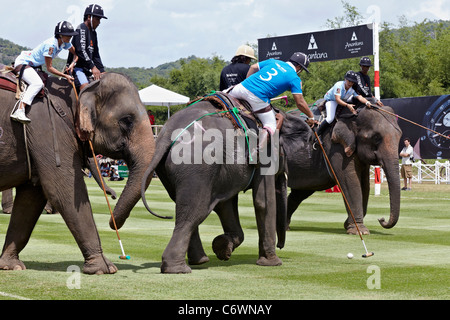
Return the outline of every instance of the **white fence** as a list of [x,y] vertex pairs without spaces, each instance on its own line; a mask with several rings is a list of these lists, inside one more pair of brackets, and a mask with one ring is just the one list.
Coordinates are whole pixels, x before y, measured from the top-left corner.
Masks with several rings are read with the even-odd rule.
[[[425,182],[434,182],[435,184],[439,184],[443,183],[450,184],[450,161],[442,162],[437,161],[433,164],[424,164],[420,161],[415,161],[412,166],[413,170],[413,175],[412,182],[420,183]],[[374,180],[374,175],[375,167],[371,165],[370,172],[370,176],[371,180]],[[385,176],[382,168],[381,171],[381,180],[382,184],[385,180]],[[399,171],[401,167],[399,164]]]

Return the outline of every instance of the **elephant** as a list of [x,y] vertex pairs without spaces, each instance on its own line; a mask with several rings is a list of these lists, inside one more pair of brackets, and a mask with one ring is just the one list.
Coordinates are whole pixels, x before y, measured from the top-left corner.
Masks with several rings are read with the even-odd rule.
[[[391,228],[395,226],[399,218],[400,206],[400,188],[398,148],[402,132],[395,118],[375,108],[360,108],[357,117],[342,113],[333,129],[328,129],[321,138],[322,143],[348,202],[362,235],[371,233],[363,223],[367,210],[370,188],[370,165],[380,165],[383,169],[387,178],[390,197],[390,214],[388,222],[384,218],[378,219],[383,228]],[[285,223],[288,229],[292,215],[301,203],[315,192],[333,187],[336,182],[326,162],[312,130],[302,120],[298,111],[288,113],[281,130],[280,141],[285,154],[287,181],[282,183],[285,189],[276,191],[281,194],[279,201],[285,201],[281,196],[287,192],[287,187],[292,189],[285,204],[285,213],[279,211],[278,216],[288,215],[279,219],[280,223]],[[348,234],[359,234],[348,209],[348,217],[344,224]],[[386,106],[382,108],[392,112],[392,108]]]
[[[13,202],[13,189],[9,189],[2,191],[2,209],[5,214],[9,214],[12,212]],[[98,185],[102,188],[102,183],[99,179],[103,179],[98,173],[95,166],[94,162],[94,158],[88,158],[88,166],[92,175],[96,181]],[[105,190],[108,195],[111,195],[112,199],[116,199],[117,196],[115,191],[111,188],[103,181],[103,185],[105,186]],[[50,202],[47,202],[44,208],[45,211],[50,214],[53,213],[59,213],[55,210]]]
[[84,258],[83,272],[87,274],[111,274],[117,272],[117,267],[104,256],[99,237],[94,220],[82,169],[86,166],[86,158],[91,156],[87,142],[90,140],[96,153],[116,159],[125,159],[129,169],[129,178],[114,210],[118,214],[132,209],[140,198],[140,181],[153,156],[155,145],[150,123],[136,87],[127,76],[116,73],[106,73],[101,79],[93,82],[80,92],[79,99],[72,87],[66,80],[50,77],[47,83],[47,97],[35,99],[33,105],[26,110],[31,123],[25,125],[10,120],[11,110],[16,101],[14,92],[0,91],[0,99],[2,106],[0,110],[0,164],[0,191],[15,187],[16,193],[14,204],[0,260],[0,270],[26,270],[25,264],[19,259],[19,254],[27,244],[33,229],[47,201],[51,202],[55,208],[61,215],[76,241]]
[[[213,239],[213,250],[219,259],[228,261],[233,251],[244,241],[244,235],[238,219],[238,193],[252,187],[252,192],[259,237],[259,257],[256,263],[263,266],[277,266],[283,264],[275,251],[276,231],[275,176],[268,171],[271,164],[267,162],[259,166],[238,160],[245,152],[245,146],[233,143],[232,149],[227,148],[227,134],[238,135],[243,132],[239,129],[235,130],[231,121],[226,117],[222,116],[211,102],[203,100],[176,113],[168,120],[158,136],[154,156],[143,178],[141,194],[144,204],[148,210],[156,215],[149,207],[145,198],[145,193],[149,178],[155,170],[171,198],[176,204],[176,214],[175,227],[171,238],[162,255],[161,273],[190,273],[191,269],[184,261],[187,253],[189,265],[199,265],[209,261],[201,243],[198,227],[213,210],[218,214],[225,233]],[[120,228],[129,216],[121,216],[114,214],[116,224]],[[272,171],[276,172],[276,165]]]

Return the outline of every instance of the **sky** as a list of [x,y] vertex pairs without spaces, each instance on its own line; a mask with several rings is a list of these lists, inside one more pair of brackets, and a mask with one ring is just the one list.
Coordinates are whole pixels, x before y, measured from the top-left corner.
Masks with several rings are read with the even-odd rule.
[[[298,0],[161,0],[97,0],[97,4],[102,6],[108,19],[102,19],[97,31],[101,56],[105,67],[138,67],[149,68],[194,55],[203,59],[216,55],[227,61],[231,60],[240,45],[248,43],[257,44],[257,40],[269,36],[282,36],[327,30],[327,19],[331,20],[344,14],[341,0],[302,1]],[[70,21],[75,27],[81,23],[85,7],[93,0],[21,0],[19,5],[11,5],[11,0],[0,0],[0,7],[2,14],[0,21],[0,37],[26,47],[33,48],[52,36],[57,23],[62,20]],[[346,2],[356,7],[365,19],[364,23],[387,22],[399,26],[400,17],[404,16],[410,23],[421,22],[425,19],[434,20],[450,20],[450,0],[346,0]],[[60,57],[65,58],[68,53],[61,53]]]

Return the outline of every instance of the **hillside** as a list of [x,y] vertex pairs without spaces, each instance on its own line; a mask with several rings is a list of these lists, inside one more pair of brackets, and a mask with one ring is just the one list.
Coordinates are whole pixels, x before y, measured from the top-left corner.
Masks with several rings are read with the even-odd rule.
[[23,47],[16,44],[8,40],[7,40],[0,38],[0,63],[7,65],[10,65],[22,51],[26,50],[30,50],[29,48]]
[[[188,62],[196,59],[195,55],[190,57],[172,62],[166,63],[154,68],[142,68],[138,67],[124,68],[125,67],[117,68],[106,68],[106,71],[111,72],[117,72],[125,74],[132,79],[138,88],[143,88],[149,86],[151,83],[150,79],[155,76],[166,78],[168,77],[171,70],[181,68],[181,60]],[[18,45],[8,40],[0,38],[0,63],[6,65],[10,65],[22,51],[32,49]],[[59,70],[62,70],[66,61],[58,58],[53,61],[54,67]]]

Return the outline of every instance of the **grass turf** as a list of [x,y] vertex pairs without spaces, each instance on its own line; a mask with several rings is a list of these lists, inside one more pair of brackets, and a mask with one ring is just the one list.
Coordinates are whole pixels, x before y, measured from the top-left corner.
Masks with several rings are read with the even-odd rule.
[[[126,254],[131,256],[131,260],[120,260],[121,251],[115,232],[108,227],[110,215],[102,192],[92,179],[86,179],[96,222],[105,254],[120,270],[114,275],[92,276],[69,272],[73,268],[82,268],[82,255],[60,215],[42,214],[27,246],[19,256],[27,267],[26,271],[0,271],[0,299],[14,300],[18,298],[60,300],[156,299],[173,300],[294,300],[330,300],[353,299],[364,300],[397,299],[401,300],[420,299],[449,299],[450,267],[450,185],[413,184],[413,191],[402,193],[401,215],[398,224],[392,229],[382,229],[376,219],[389,216],[389,199],[386,185],[382,186],[381,196],[371,196],[365,223],[372,233],[364,238],[368,250],[376,254],[366,260],[360,256],[365,252],[359,237],[346,235],[343,225],[346,216],[341,194],[318,192],[305,201],[293,216],[285,248],[277,251],[284,264],[279,267],[257,267],[258,238],[250,191],[240,195],[239,204],[242,225],[246,240],[233,254],[230,260],[225,262],[217,259],[211,249],[212,239],[223,232],[218,218],[213,212],[200,227],[200,234],[210,262],[200,266],[193,266],[192,274],[168,275],[160,273],[161,256],[172,234],[174,221],[155,218],[146,211],[141,201],[136,206],[120,233]],[[147,201],[158,214],[173,216],[175,207],[158,179],[154,179],[147,192]],[[4,242],[9,216],[0,213],[0,241]],[[108,182],[119,194],[126,182]],[[356,255],[352,260],[346,259],[348,251]],[[68,289],[71,285],[80,283],[80,289]],[[113,207],[117,201],[110,200]]]

